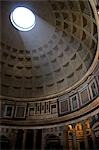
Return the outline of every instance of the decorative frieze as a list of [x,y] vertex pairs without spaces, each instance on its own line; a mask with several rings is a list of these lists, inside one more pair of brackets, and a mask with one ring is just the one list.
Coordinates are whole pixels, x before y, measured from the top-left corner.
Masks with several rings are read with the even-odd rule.
[[28,101],[24,101],[24,102],[19,99],[16,102],[16,99],[11,99],[10,97],[8,100],[6,96],[6,98],[2,98],[1,109],[1,113],[0,111],[1,117],[2,118],[14,119],[18,119],[22,118],[28,120],[32,119],[37,120],[42,119],[40,120],[47,119],[51,119],[55,118],[60,117],[78,110],[79,109],[90,103],[96,98],[99,96],[99,73],[96,69],[96,75],[94,72],[94,76],[92,75],[82,84],[80,85],[76,88],[69,92],[55,98],[48,99],[35,101],[31,99],[31,102],[28,98]]

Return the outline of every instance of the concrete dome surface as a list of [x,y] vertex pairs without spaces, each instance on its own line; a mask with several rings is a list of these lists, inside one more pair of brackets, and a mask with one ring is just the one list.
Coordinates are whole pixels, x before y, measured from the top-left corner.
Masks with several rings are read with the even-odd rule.
[[[44,97],[53,95],[58,94],[62,91],[64,91],[69,88],[82,79],[90,67],[94,59],[96,53],[98,36],[97,35],[97,28],[96,23],[92,9],[88,1],[83,1],[77,0],[76,2],[67,0],[62,2],[50,1],[33,1],[27,2],[17,1],[1,2],[1,10],[2,14],[1,19],[1,24],[2,28],[1,35],[1,61],[0,59],[1,67],[1,95],[13,97],[33,97],[35,98],[40,97]],[[19,6],[23,6],[29,8],[35,14],[36,24],[33,29],[27,32],[22,32],[14,28],[11,22],[9,17],[12,11]]]

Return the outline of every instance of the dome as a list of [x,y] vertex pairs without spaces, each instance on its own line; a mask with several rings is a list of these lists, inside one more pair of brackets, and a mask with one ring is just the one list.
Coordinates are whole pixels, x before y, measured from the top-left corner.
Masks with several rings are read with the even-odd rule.
[[[36,0],[38,1],[30,0],[25,1],[21,0],[5,1],[1,0],[0,3],[0,29],[2,29],[0,33],[0,88],[0,124],[1,122],[0,131],[0,140],[1,150],[9,149],[18,150],[28,149],[39,150],[66,150],[64,149],[73,150],[96,150],[99,146],[99,71],[99,17],[98,12],[99,4],[99,0]],[[19,12],[21,8],[26,10],[32,14],[32,19],[29,20],[29,15],[27,18],[27,13]],[[18,10],[18,18],[17,18],[16,10]]]
[[[41,2],[24,2],[26,3],[18,2],[9,2],[9,6],[6,2],[1,2],[2,6],[1,8],[2,16],[1,27],[2,25],[1,38],[1,62],[2,68],[1,79],[1,95],[5,96],[27,98],[33,98],[48,97],[56,95],[69,89],[81,80],[85,75],[93,62],[96,53],[97,45],[97,28],[96,23],[93,12],[90,5],[88,1],[77,1],[75,2],[67,0],[60,2],[51,1]],[[25,7],[29,9],[34,13],[36,22],[34,28],[29,31],[25,32],[20,31],[14,28],[10,20],[10,15],[16,7]]]

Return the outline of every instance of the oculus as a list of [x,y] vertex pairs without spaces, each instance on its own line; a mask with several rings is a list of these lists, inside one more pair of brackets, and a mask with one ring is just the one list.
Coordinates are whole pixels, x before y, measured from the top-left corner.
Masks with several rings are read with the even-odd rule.
[[32,29],[35,25],[35,16],[31,10],[25,7],[18,7],[16,8],[11,12],[10,17],[11,22],[15,28],[16,28],[21,31],[28,31]]

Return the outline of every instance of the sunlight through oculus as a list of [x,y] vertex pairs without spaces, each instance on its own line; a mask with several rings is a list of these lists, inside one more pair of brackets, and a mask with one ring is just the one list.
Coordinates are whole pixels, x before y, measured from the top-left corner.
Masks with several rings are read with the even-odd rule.
[[32,29],[35,25],[35,16],[32,11],[24,7],[17,7],[17,9],[16,7],[12,13],[11,12],[10,18],[12,23],[14,27],[21,31],[28,31]]

